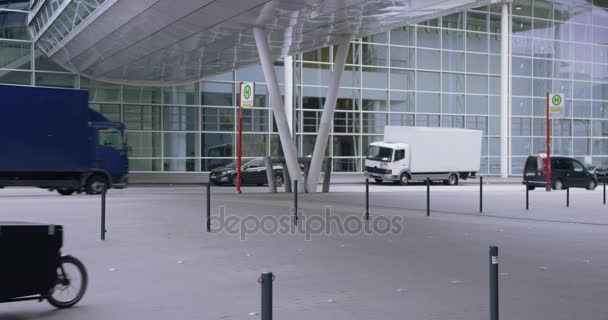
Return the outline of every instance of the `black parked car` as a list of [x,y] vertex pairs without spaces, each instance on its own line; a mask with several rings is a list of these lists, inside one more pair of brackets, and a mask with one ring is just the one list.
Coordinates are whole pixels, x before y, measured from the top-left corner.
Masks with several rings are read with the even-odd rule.
[[[591,172],[581,163],[575,159],[567,157],[556,156],[551,158],[551,169],[552,173],[551,182],[551,187],[556,190],[573,187],[574,188],[584,188],[591,190],[596,188],[598,181],[596,176]],[[529,156],[524,167],[524,185],[528,181],[530,190],[534,190],[536,186],[543,187],[546,185],[546,175],[544,170],[539,170],[538,159],[536,156]],[[542,168],[542,163],[540,167]]]
[[[242,185],[256,185],[261,186],[267,184],[267,179],[265,163],[263,158],[257,158],[246,162],[242,165],[241,172],[241,181]],[[210,173],[210,181],[217,185],[229,184],[236,186],[237,177],[236,167],[236,163],[234,162],[225,166],[213,169]],[[282,186],[284,182],[283,175],[283,168],[281,164],[273,163],[273,174],[275,185],[278,187]]]

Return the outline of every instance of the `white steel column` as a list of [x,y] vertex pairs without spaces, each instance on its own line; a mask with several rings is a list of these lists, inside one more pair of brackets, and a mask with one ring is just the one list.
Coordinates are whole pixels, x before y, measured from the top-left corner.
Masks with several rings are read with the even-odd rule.
[[284,77],[285,81],[284,86],[285,86],[284,99],[284,106],[288,124],[290,132],[293,134],[295,133],[293,125],[294,116],[293,109],[293,56],[288,56],[284,58]]
[[[298,189],[303,190],[304,184],[297,158],[297,150],[294,142],[292,139],[281,95],[279,86],[270,52],[267,33],[256,26],[253,31],[264,75],[267,85],[268,92],[270,97],[270,103],[275,117],[279,135],[288,171],[292,180],[298,180]],[[287,181],[284,183],[291,183]]]
[[311,162],[310,168],[308,173],[307,188],[307,192],[316,192],[316,189],[328,141],[330,130],[332,126],[334,113],[339,87],[340,81],[344,68],[350,44],[350,38],[338,45],[337,55],[334,62],[334,68],[326,94],[326,98],[318,131]]
[[500,155],[501,177],[504,178],[508,177],[509,169],[509,128],[508,126],[509,120],[509,51],[510,35],[511,31],[509,27],[509,4],[505,1],[502,5],[501,26],[501,82],[500,115],[501,119],[500,138],[501,144]]

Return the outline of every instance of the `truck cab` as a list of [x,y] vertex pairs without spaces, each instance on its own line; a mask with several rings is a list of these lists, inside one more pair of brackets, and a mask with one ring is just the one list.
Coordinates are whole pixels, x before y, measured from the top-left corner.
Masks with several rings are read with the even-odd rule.
[[[128,167],[127,146],[124,132],[125,128],[122,123],[114,122],[109,121],[98,113],[94,118],[99,121],[94,121],[90,123],[91,137],[91,154],[90,175],[84,185],[87,193],[97,193],[101,192],[103,185],[107,188],[114,188],[121,189],[126,187],[128,183]],[[98,112],[91,110],[92,114]],[[96,116],[101,116],[101,119]]]
[[398,182],[402,184],[407,184],[409,177],[407,174],[409,167],[409,148],[408,144],[388,142],[374,142],[369,145],[365,162],[365,175],[374,179],[378,183],[385,181],[389,181]]

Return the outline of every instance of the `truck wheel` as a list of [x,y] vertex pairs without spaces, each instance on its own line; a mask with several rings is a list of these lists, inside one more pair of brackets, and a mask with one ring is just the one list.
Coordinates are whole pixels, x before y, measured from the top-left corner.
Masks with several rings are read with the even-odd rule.
[[57,189],[57,191],[60,195],[67,196],[72,195],[75,191],[74,189],[66,188],[60,188],[62,189]]
[[407,185],[409,182],[409,178],[407,174],[403,173],[404,174],[401,174],[399,182],[400,185]]
[[458,183],[458,176],[455,174],[450,174],[447,180],[445,180],[445,184],[450,185],[457,185]]
[[102,190],[102,189],[105,185],[106,189],[108,187],[107,182],[105,178],[99,175],[94,175],[88,179],[85,189],[86,189],[86,193],[90,195],[101,194]]
[[382,184],[383,182],[383,180],[381,179],[374,179],[375,183],[378,184]]

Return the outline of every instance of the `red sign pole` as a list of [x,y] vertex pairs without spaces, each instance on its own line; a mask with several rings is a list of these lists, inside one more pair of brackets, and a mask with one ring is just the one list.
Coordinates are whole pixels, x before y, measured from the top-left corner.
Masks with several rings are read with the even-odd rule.
[[241,90],[242,82],[239,82],[239,104],[238,109],[237,142],[237,164],[236,162],[237,178],[236,185],[237,193],[241,193],[241,167],[242,145],[242,94]]
[[549,92],[547,92],[546,97],[546,155],[545,162],[546,184],[546,191],[551,191],[551,177],[552,171],[551,173],[550,158],[550,136],[551,128],[549,104],[549,100],[550,96]]

